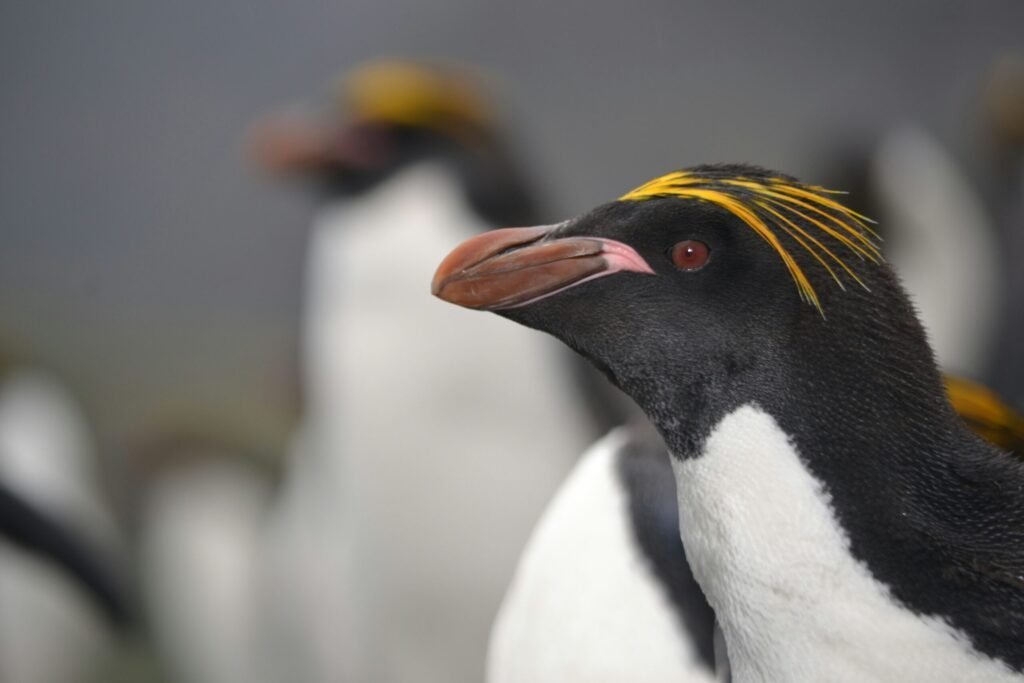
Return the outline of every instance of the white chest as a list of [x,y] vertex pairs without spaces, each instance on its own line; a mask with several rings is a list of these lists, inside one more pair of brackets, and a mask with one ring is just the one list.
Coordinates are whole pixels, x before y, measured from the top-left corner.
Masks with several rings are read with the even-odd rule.
[[653,683],[710,683],[715,679],[709,669],[700,663],[694,647],[679,624],[665,590],[657,582],[633,537],[625,494],[616,477],[616,457],[623,444],[625,432],[616,430],[589,449],[546,510],[522,557],[492,633],[488,664],[489,683],[560,683],[568,680],[583,683],[638,681]]
[[850,554],[848,538],[834,515],[828,493],[803,465],[790,441],[772,417],[753,405],[744,406],[727,416],[713,431],[700,458],[673,462],[677,481],[682,536],[692,568],[716,613],[725,634],[735,681],[912,681],[1024,681],[1001,664],[974,651],[965,637],[937,618],[918,616],[899,605],[869,571]]

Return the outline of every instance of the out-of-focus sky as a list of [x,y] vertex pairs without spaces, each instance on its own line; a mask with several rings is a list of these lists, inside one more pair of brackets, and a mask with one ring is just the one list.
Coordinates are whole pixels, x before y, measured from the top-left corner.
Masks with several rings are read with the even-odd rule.
[[987,65],[999,52],[1024,49],[1024,4],[1017,0],[965,2],[955,0],[747,3],[544,1],[378,0],[263,2],[178,0],[164,3],[4,2],[0,12],[0,346],[31,353],[69,377],[109,443],[154,426],[182,423],[246,433],[269,444],[287,431],[287,384],[296,353],[303,249],[311,205],[298,189],[278,185],[245,168],[242,134],[254,117],[292,101],[311,100],[345,67],[380,55],[446,57],[478,66],[491,73],[522,153],[556,218],[573,214],[671,168],[709,161],[754,161],[812,179],[826,167],[829,147],[866,139],[901,121],[920,120],[961,154],[968,154],[976,134],[974,100]]

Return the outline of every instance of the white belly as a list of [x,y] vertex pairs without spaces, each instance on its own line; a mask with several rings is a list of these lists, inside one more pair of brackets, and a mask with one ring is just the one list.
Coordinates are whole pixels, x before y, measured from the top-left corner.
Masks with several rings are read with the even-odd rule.
[[357,680],[444,682],[481,680],[488,631],[529,529],[588,438],[585,423],[557,358],[558,346],[551,340],[497,318],[448,305],[430,296],[430,277],[443,256],[476,228],[453,184],[435,168],[412,168],[367,202],[348,210],[317,230],[311,285],[308,379],[313,390],[309,412],[323,443],[322,457],[331,460],[352,537],[352,572],[355,618],[351,648],[361,660]]
[[524,553],[492,633],[488,664],[488,683],[617,683],[633,681],[648,683],[712,683],[712,672],[699,661],[695,648],[679,624],[668,597],[654,577],[633,536],[626,497],[616,476],[617,454],[625,442],[626,431],[615,430],[588,450],[546,511]]
[[677,480],[682,535],[693,570],[725,632],[734,681],[838,682],[851,681],[947,682],[1024,681],[1001,664],[973,650],[966,637],[936,618],[919,616],[901,607],[850,553],[848,539],[832,512],[829,495],[801,462],[789,440],[770,415],[749,404],[728,415],[712,433],[700,458],[673,462]]

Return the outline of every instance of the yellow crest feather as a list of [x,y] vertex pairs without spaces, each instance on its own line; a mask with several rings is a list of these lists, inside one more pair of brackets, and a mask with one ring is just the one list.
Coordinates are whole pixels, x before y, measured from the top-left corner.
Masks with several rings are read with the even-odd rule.
[[[702,169],[676,171],[654,179],[622,196],[619,201],[640,201],[668,197],[700,200],[716,205],[735,215],[767,242],[779,255],[793,279],[801,298],[814,306],[824,315],[819,297],[801,265],[779,237],[784,234],[822,266],[841,288],[846,288],[835,265],[855,282],[866,289],[865,285],[850,266],[836,251],[826,246],[822,237],[831,238],[847,251],[860,259],[877,263],[883,260],[877,243],[878,235],[868,226],[871,220],[848,208],[829,196],[837,192],[779,176],[748,175],[725,167],[707,167]],[[817,237],[811,232],[813,228],[821,232]]]
[[415,63],[395,60],[373,62],[357,68],[348,74],[339,85],[338,92],[343,108],[357,118],[417,127],[441,129],[463,128],[469,125],[485,129],[493,119],[477,87],[469,75],[453,68],[434,67]]

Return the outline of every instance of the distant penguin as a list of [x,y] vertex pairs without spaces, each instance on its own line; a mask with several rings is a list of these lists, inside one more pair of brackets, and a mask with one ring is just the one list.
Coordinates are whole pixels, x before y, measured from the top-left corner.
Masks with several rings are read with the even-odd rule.
[[479,681],[483,675],[488,630],[531,526],[582,448],[594,435],[565,370],[556,345],[530,334],[509,335],[506,327],[434,301],[424,287],[434,262],[461,240],[496,224],[530,222],[536,210],[477,89],[456,69],[387,61],[358,69],[344,82],[335,118],[318,126],[264,126],[255,135],[259,155],[270,166],[306,180],[322,196],[310,239],[304,323],[304,375],[308,411],[283,495],[295,506],[318,511],[305,525],[311,562],[333,565],[338,573],[320,576],[316,586],[303,586],[304,598],[344,637],[317,650],[339,661],[326,663],[322,680],[336,680],[342,673],[361,681]]
[[1004,307],[1000,315],[995,356],[987,379],[998,391],[1019,406],[1024,406],[1024,322],[1024,268],[1020,267],[1024,257],[1024,53],[1002,55],[993,65],[984,85],[984,112],[985,154],[981,156],[987,160],[987,196],[1000,236],[1000,250],[1005,265],[1002,286],[1005,290]]
[[871,182],[879,210],[873,217],[885,228],[885,253],[919,312],[940,366],[949,372],[979,378],[988,374],[1003,305],[1003,265],[998,234],[987,210],[967,176],[940,143],[921,128],[908,126],[888,132],[876,149],[871,164]]
[[970,176],[945,145],[921,125],[907,123],[884,132],[877,140],[858,144],[856,154],[831,154],[843,160],[839,163],[833,162],[833,186],[851,189],[846,200],[861,213],[877,221],[884,254],[906,288],[920,316],[941,367],[948,372],[981,380],[990,374],[1007,299],[1005,293],[1006,258],[992,216]]
[[440,264],[432,284],[435,295],[464,307],[488,310],[558,337],[594,362],[639,403],[668,444],[677,489],[680,531],[691,567],[722,625],[734,681],[1023,681],[1024,540],[1018,532],[1024,522],[1024,464],[973,435],[950,406],[925,336],[900,285],[884,262],[870,225],[824,190],[776,172],[743,165],[711,165],[677,171],[652,180],[608,204],[559,225],[494,231],[461,244]]
[[132,610],[127,595],[127,573],[117,566],[117,532],[97,479],[91,435],[71,394],[51,374],[27,365],[13,365],[0,370],[0,584],[0,679],[6,683],[76,683],[97,667],[113,646],[114,627],[127,626]]
[[[265,564],[275,551],[266,528],[273,498],[273,478],[258,458],[231,441],[211,436],[185,436],[182,429],[174,436],[147,443],[134,450],[134,461],[145,464],[146,478],[137,484],[136,542],[138,549],[141,594],[146,610],[147,623],[161,668],[170,679],[184,683],[207,683],[228,682],[267,683],[284,679],[271,674],[267,667],[273,660],[273,644],[265,638],[274,586],[264,584]],[[294,681],[307,680],[296,675]]]

